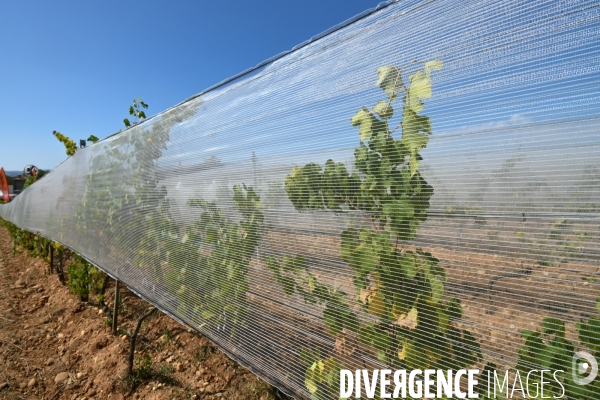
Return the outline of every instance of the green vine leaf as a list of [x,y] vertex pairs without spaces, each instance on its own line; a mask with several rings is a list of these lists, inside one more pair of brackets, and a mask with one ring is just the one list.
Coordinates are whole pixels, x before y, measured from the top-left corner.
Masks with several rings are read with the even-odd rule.
[[366,107],[364,107],[360,110],[358,110],[352,118],[351,121],[352,126],[359,126],[359,133],[361,141],[366,141],[370,139],[372,134],[372,130],[374,121],[374,117]]
[[428,73],[432,71],[441,70],[443,66],[443,61],[441,60],[435,60],[427,62],[424,63],[425,71]]
[[564,322],[559,319],[555,318],[545,318],[543,321],[542,327],[544,334],[549,335],[556,335],[560,337],[564,338],[565,334],[565,329]]
[[423,110],[424,106],[422,100],[431,97],[432,93],[431,84],[429,73],[422,71],[418,71],[409,77],[410,86],[407,91],[406,102],[407,106],[416,114]]
[[431,290],[432,294],[431,297],[431,301],[435,304],[437,304],[443,300],[444,294],[444,285],[437,277],[433,276],[430,277]]
[[391,105],[387,102],[383,100],[381,100],[374,106],[373,107],[372,111],[377,114],[382,118],[387,119],[392,118],[393,114],[393,109]]
[[94,143],[98,142],[99,140],[99,138],[93,135],[90,135],[87,139],[87,141]]
[[[324,166],[314,163],[294,167],[285,180],[285,191],[296,210],[326,210],[355,213],[363,220],[341,232],[340,257],[352,270],[356,304],[349,306],[351,299],[344,293],[317,279],[304,259],[297,262],[299,256],[268,257],[266,265],[286,295],[300,295],[307,303],[321,305],[324,322],[331,334],[338,336],[338,346],[348,332],[356,332],[361,343],[371,348],[381,362],[400,361],[401,368],[414,369],[434,368],[447,369],[461,369],[472,365],[482,358],[478,343],[468,331],[457,329],[453,323],[462,318],[462,307],[457,299],[445,297],[446,272],[431,254],[420,249],[403,251],[404,243],[416,237],[420,223],[426,220],[433,189],[419,172],[422,150],[427,146],[432,130],[430,118],[420,114],[424,107],[424,101],[432,96],[431,72],[443,68],[441,59],[423,63],[422,68],[412,72],[407,80],[403,79],[404,70],[413,66],[413,62],[404,67],[386,66],[379,68],[377,83],[387,97],[374,104],[371,110],[363,106],[351,118],[351,125],[358,128],[360,139],[354,154],[354,170],[351,174],[346,165],[328,159]],[[317,372],[327,370],[326,361],[321,368],[314,358],[308,365],[305,384],[314,398],[319,397],[321,388],[330,393],[329,381]],[[396,128],[390,127],[398,106],[393,103],[399,99],[402,106]],[[373,318],[368,322],[360,322],[354,309],[369,313]],[[401,137],[394,134],[401,127]]]
[[398,67],[394,66],[386,66],[378,68],[378,79],[376,85],[380,87],[389,97],[394,99],[397,95],[396,93],[403,87],[403,83],[401,74],[402,72]]

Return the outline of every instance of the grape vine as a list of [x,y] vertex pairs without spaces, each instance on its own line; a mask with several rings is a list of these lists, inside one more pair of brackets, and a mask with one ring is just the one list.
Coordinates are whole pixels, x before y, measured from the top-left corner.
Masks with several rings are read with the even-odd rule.
[[71,139],[65,135],[57,131],[53,131],[53,135],[65,146],[65,149],[67,156],[72,156],[77,150],[77,144]]
[[140,122],[146,118],[145,112],[142,110],[148,108],[148,104],[144,103],[141,98],[133,100],[132,104],[129,108],[129,115],[134,116],[133,124],[127,117],[123,121],[126,127],[129,127],[136,124]]
[[[202,199],[189,199],[188,204],[203,211],[199,220],[190,225],[181,240],[169,253],[169,264],[171,268],[167,276],[167,282],[170,288],[181,299],[180,304],[193,305],[193,310],[184,309],[179,311],[185,314],[190,312],[220,329],[228,331],[233,337],[238,326],[245,323],[247,312],[246,294],[249,284],[247,275],[251,259],[257,248],[260,237],[260,229],[264,216],[261,210],[260,198],[251,187],[242,184],[233,186],[233,194],[232,198],[235,209],[241,216],[241,222],[232,221],[214,202],[208,202]],[[194,287],[190,286],[193,281]]]
[[[558,376],[560,380],[560,384],[553,379],[549,386],[546,381],[544,396],[558,398],[562,396],[569,399],[585,400],[600,397],[600,383],[597,379],[586,385],[577,384],[574,378],[583,378],[589,371],[580,371],[574,367],[573,361],[577,350],[584,350],[597,360],[600,355],[600,314],[600,297],[596,301],[597,315],[591,317],[586,320],[581,318],[575,327],[579,343],[574,343],[566,338],[566,327],[564,321],[557,318],[548,317],[544,319],[540,328],[535,331],[524,330],[520,333],[525,341],[519,351],[519,360],[516,367],[522,376],[526,376],[530,370],[541,370],[562,371]],[[518,382],[519,386],[529,393],[536,394],[540,386],[540,376]]]
[[[350,332],[357,334],[361,343],[375,350],[380,361],[406,369],[460,369],[474,364],[482,358],[478,342],[468,331],[459,329],[452,323],[462,317],[460,300],[445,296],[446,273],[433,255],[420,249],[407,249],[410,240],[415,238],[420,224],[425,221],[433,189],[419,172],[420,153],[427,145],[432,129],[430,118],[421,114],[425,100],[432,95],[431,73],[442,68],[442,60],[424,62],[421,68],[405,76],[416,62],[403,67],[387,66],[379,68],[377,84],[387,97],[370,108],[363,107],[352,117],[351,124],[358,128],[360,139],[354,154],[356,172],[349,173],[345,165],[329,159],[324,166],[313,163],[294,168],[285,179],[285,189],[296,210],[325,210],[358,213],[365,222],[362,226],[349,227],[342,233],[340,255],[353,271],[354,301],[362,311],[376,318],[377,322],[361,323],[357,312],[350,306],[347,294],[317,280],[300,256],[269,257],[267,264],[286,294],[298,293],[306,302],[323,304],[323,319],[330,332],[342,340]],[[320,391],[331,394],[339,393],[338,381],[332,386],[328,381],[339,364],[333,355],[322,361],[319,352],[307,350],[302,355],[307,366],[305,383],[310,393],[317,397]],[[399,101],[402,119],[393,127],[394,107]]]

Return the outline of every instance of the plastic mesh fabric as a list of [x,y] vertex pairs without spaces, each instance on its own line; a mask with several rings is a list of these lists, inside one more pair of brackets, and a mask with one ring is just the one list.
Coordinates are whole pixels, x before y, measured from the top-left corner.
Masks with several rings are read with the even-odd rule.
[[[0,216],[20,227],[63,243],[170,315],[206,335],[231,356],[268,381],[299,397],[331,398],[339,394],[339,369],[479,367],[493,363],[498,370],[554,369],[570,364],[573,351],[582,350],[596,355],[599,284],[600,174],[600,4],[595,1],[463,1],[395,1],[303,46],[135,126],[79,151],[0,210]],[[355,151],[361,144],[360,126],[351,126],[351,118],[364,106],[372,117],[371,107],[388,96],[376,83],[384,66],[403,68],[389,128],[399,126],[390,136],[403,146],[402,161],[383,169],[379,152],[370,161],[382,180],[370,180]],[[417,96],[424,106],[417,116],[430,118],[431,132],[421,126],[410,140],[406,93],[417,93],[419,70],[431,81],[431,96]],[[567,343],[574,346],[553,364],[541,355],[526,357],[528,350]],[[575,387],[565,380],[571,398],[598,399],[599,384]],[[363,146],[375,148],[375,125],[363,136]],[[406,149],[424,137],[429,139],[419,156]],[[320,165],[302,181],[298,170],[311,162]],[[329,177],[321,175],[329,158],[336,163]],[[354,175],[358,186],[345,182]],[[443,68],[428,63],[439,59]]]

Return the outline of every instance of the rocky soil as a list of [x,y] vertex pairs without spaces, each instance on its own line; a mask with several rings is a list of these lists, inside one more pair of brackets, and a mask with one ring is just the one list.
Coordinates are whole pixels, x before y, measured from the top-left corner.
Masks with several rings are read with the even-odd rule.
[[[40,259],[31,258],[24,252],[13,255],[11,238],[5,228],[0,227],[0,398],[13,399],[130,399],[281,399],[283,395],[225,356],[205,337],[180,325],[163,313],[156,313],[143,324],[138,337],[134,377],[126,377],[126,365],[131,333],[134,329],[136,321],[150,306],[127,290],[121,289],[122,302],[118,335],[112,335],[107,316],[101,308],[92,304],[80,302],[78,298],[70,294],[68,288],[60,283],[56,275],[49,273],[47,263]],[[108,307],[112,307],[112,282],[106,295]]]

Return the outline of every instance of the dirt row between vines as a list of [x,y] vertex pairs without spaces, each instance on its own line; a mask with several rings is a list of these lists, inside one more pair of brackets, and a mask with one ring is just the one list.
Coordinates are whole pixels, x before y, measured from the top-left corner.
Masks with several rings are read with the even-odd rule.
[[[135,379],[125,379],[126,363],[130,343],[129,334],[133,331],[137,318],[147,310],[149,305],[126,290],[121,290],[122,300],[118,335],[113,335],[107,321],[107,316],[100,308],[88,303],[81,303],[58,279],[57,275],[48,273],[48,264],[38,258],[30,258],[25,252],[12,255],[12,243],[7,230],[0,226],[0,397],[8,399],[201,399],[276,399],[282,397],[277,391],[225,356],[205,337],[184,327],[162,313],[156,313],[145,322],[138,337],[135,368],[138,372]],[[112,308],[113,286],[112,281],[106,296],[108,305]]]

